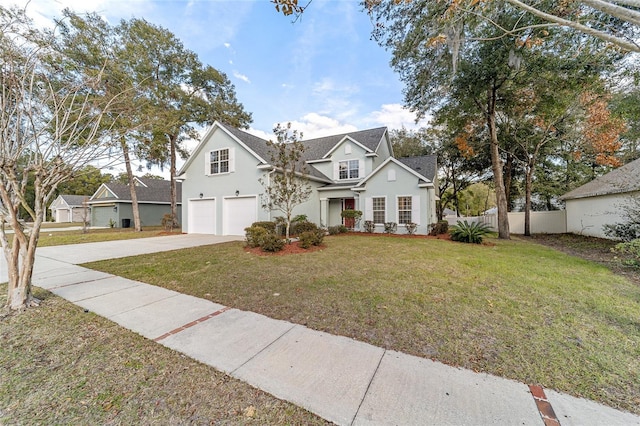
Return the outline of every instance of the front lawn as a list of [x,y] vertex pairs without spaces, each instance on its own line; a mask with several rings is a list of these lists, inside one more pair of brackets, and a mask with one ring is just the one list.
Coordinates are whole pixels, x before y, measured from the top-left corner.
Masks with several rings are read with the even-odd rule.
[[[131,228],[114,228],[92,229],[85,233],[81,230],[61,231],[55,231],[49,232],[44,227],[41,230],[38,247],[75,244],[106,241],[134,239],[141,238],[154,237],[169,234],[161,227],[146,227],[140,232],[136,232]],[[178,229],[171,233],[177,235],[182,232]]]
[[[0,318],[0,425],[130,425],[271,424],[328,424],[324,420],[290,403],[279,400],[272,396],[163,346],[142,337],[43,290],[36,288],[36,296],[44,301],[40,307]],[[5,304],[7,287],[0,284],[0,305]]]
[[379,346],[441,361],[445,363],[494,374],[592,399],[640,414],[640,288],[602,266],[523,240],[502,241],[490,239],[490,245],[470,245],[440,240],[399,238],[384,236],[338,236],[325,238],[327,247],[320,251],[290,256],[258,256],[246,253],[238,242],[93,263],[85,266],[168,288],[230,306],[305,325],[315,329],[350,337]]

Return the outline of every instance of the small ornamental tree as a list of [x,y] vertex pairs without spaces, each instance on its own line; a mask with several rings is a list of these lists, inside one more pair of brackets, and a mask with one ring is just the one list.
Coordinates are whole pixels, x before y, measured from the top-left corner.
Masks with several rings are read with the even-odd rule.
[[[109,131],[100,125],[106,112],[112,110],[118,94],[110,95],[102,91],[104,79],[103,69],[89,69],[72,63],[56,46],[57,33],[53,31],[38,31],[21,9],[6,9],[0,6],[0,49],[2,53],[0,63],[0,245],[6,260],[8,281],[7,307],[12,310],[20,310],[38,304],[31,291],[31,283],[40,229],[45,217],[47,207],[53,198],[59,185],[94,161],[108,158],[110,146],[102,142],[101,131]],[[21,221],[20,208],[25,209],[29,225]],[[32,190],[34,195],[31,203],[26,197]],[[8,226],[13,234],[9,239]]]
[[289,240],[293,209],[308,200],[311,193],[311,187],[306,176],[307,170],[303,159],[304,147],[300,140],[303,134],[291,129],[291,122],[284,126],[278,124],[273,130],[278,142],[269,141],[267,142],[271,155],[271,161],[272,171],[264,178],[259,179],[265,191],[262,197],[262,208],[269,211],[278,210],[284,214],[286,226],[285,237]]

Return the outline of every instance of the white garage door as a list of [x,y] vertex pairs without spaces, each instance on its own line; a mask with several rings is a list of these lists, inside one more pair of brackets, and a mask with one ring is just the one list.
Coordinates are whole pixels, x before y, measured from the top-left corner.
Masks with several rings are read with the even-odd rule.
[[224,199],[224,222],[224,235],[244,235],[245,233],[244,229],[256,221],[257,213],[257,197],[246,197],[241,198],[232,198]]
[[209,234],[215,234],[216,204],[215,199],[203,199],[199,200],[190,200],[188,206],[188,233]]

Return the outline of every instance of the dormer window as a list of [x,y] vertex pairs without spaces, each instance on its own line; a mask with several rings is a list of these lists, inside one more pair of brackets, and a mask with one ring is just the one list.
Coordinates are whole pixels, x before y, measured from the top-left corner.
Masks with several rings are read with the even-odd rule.
[[215,175],[228,173],[233,172],[233,163],[232,148],[224,148],[222,149],[214,150],[209,152],[206,163],[206,171],[208,175]]
[[349,160],[345,161],[339,161],[339,180],[354,179],[358,179],[360,175],[359,172],[359,160]]

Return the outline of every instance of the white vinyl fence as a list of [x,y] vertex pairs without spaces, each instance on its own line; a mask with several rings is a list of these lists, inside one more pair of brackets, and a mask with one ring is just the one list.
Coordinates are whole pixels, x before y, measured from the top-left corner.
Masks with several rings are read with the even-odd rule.
[[[566,215],[566,211],[560,210],[558,211],[553,211],[531,212],[531,234],[548,234],[567,233]],[[455,225],[458,221],[477,222],[484,223],[491,226],[497,232],[497,214],[479,216],[469,217],[448,217],[446,219],[450,225]],[[514,234],[524,234],[524,212],[508,212],[510,232]]]

